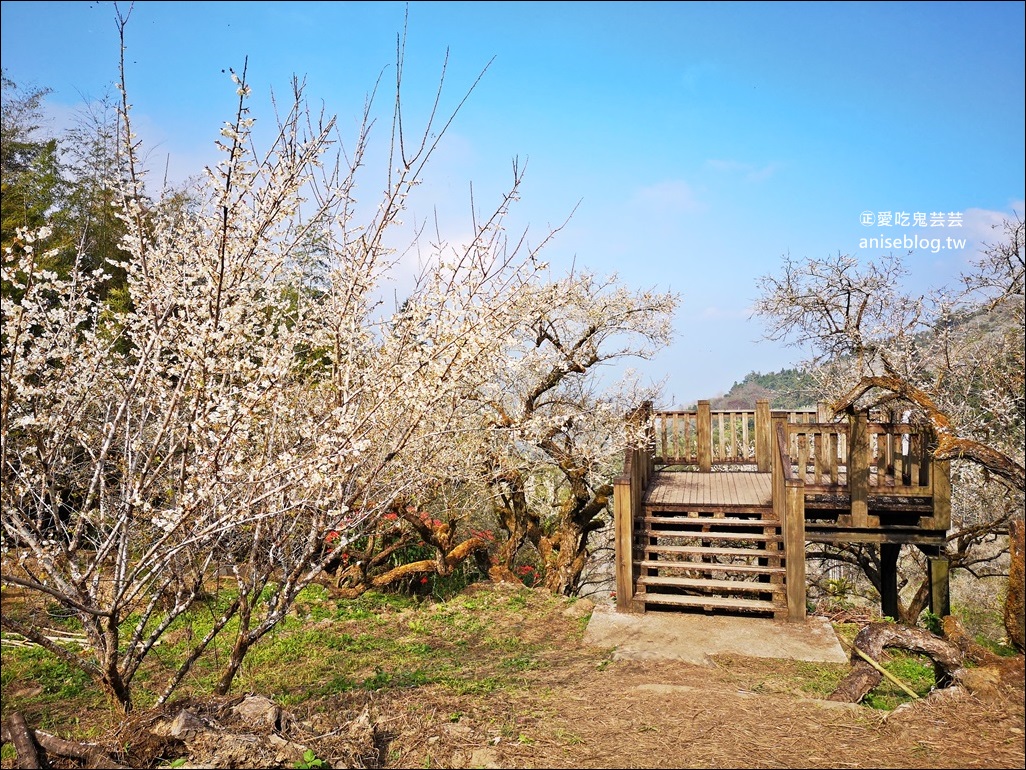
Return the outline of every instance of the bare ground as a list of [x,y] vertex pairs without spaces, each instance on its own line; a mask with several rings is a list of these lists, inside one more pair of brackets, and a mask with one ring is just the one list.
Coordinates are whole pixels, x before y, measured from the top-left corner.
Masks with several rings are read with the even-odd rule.
[[[663,767],[912,768],[1022,768],[1026,762],[1023,657],[1009,659],[1002,669],[981,671],[971,688],[945,689],[890,713],[808,697],[808,680],[824,668],[770,659],[718,655],[712,667],[670,662],[612,660],[609,650],[583,645],[581,620],[569,605],[565,612],[524,612],[508,617],[509,626],[526,641],[546,641],[545,649],[520,675],[515,686],[461,693],[442,685],[351,692],[305,703],[262,725],[242,718],[232,709],[246,697],[181,701],[163,710],[142,711],[112,728],[100,743],[121,762],[136,767],[168,766],[174,759],[188,767],[297,767],[307,748],[306,766],[361,767],[659,768]],[[182,731],[177,738],[158,735],[184,709],[199,717],[198,729]],[[485,681],[494,662],[469,649],[467,663]]]

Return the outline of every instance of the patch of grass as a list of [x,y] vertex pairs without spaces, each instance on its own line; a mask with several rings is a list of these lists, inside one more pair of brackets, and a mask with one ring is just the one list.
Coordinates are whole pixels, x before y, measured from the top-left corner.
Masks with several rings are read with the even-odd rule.
[[524,671],[539,668],[542,664],[532,656],[524,655],[504,659],[500,664],[502,667],[511,671]]
[[982,646],[997,655],[1003,657],[1014,657],[1019,654],[1017,650],[1003,641],[996,641],[982,635],[977,635],[975,641]]
[[[530,673],[547,665],[539,653],[551,646],[554,640],[525,641],[523,629],[539,627],[565,602],[533,591],[468,591],[443,602],[423,598],[370,592],[354,600],[335,599],[319,584],[303,591],[293,613],[250,649],[232,686],[233,692],[263,692],[286,708],[320,699],[330,700],[345,693],[436,686],[452,695],[475,697],[499,692],[518,693],[528,686]],[[56,660],[41,648],[5,648],[2,678],[4,711],[17,708],[29,713],[35,727],[74,729],[74,715],[92,710],[90,719],[113,713],[98,687],[84,673]],[[232,598],[231,588],[213,591],[172,624],[135,676],[132,695],[137,708],[149,707],[191,647],[208,632],[219,612]],[[228,656],[237,626],[235,620],[196,662],[175,697],[209,696]]]
[[793,660],[752,658],[741,656],[716,656],[717,664],[722,660],[726,669],[732,673],[736,671],[736,683],[739,688],[762,694],[783,694],[806,698],[826,699],[850,670],[849,664]]
[[[897,651],[892,653],[890,660],[881,663],[884,668],[921,697],[927,695],[935,685],[935,674],[932,662],[928,657]],[[911,700],[910,696],[888,679],[884,678],[863,700],[866,705],[876,709],[890,711]]]
[[491,676],[469,679],[452,679],[443,681],[456,695],[487,695],[501,689],[501,682],[497,677]]
[[527,605],[527,597],[522,593],[516,593],[509,597],[507,601],[507,607],[512,610],[524,609]]

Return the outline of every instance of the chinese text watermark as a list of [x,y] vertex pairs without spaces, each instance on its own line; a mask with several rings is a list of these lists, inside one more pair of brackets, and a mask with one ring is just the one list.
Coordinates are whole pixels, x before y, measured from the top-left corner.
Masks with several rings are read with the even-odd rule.
[[[942,212],[875,211],[865,210],[859,216],[860,224],[866,227],[891,228],[960,228],[964,225],[962,212]],[[950,236],[936,236],[926,237],[919,230],[909,234],[892,234],[881,232],[878,236],[861,238],[859,244],[860,249],[888,249],[927,250],[934,253],[944,250],[960,250],[965,248],[967,239]]]

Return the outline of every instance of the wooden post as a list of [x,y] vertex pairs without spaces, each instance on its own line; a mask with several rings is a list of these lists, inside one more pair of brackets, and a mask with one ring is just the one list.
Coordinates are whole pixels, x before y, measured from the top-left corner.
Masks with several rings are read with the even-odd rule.
[[631,476],[627,467],[628,472],[614,479],[614,542],[616,585],[616,604],[618,612],[630,612],[633,607],[634,588],[633,571],[633,516]]
[[757,471],[763,473],[770,472],[772,466],[771,447],[771,433],[773,429],[770,412],[769,401],[765,399],[761,399],[756,402],[755,422]]
[[935,615],[942,618],[950,614],[949,561],[944,554],[933,556],[928,556],[928,575],[930,583],[930,611]]
[[881,610],[884,616],[898,620],[898,594],[897,563],[901,545],[896,543],[880,543],[880,550]]
[[775,516],[780,523],[786,540],[786,506],[784,481],[786,473],[781,465],[782,459],[778,450],[776,437],[778,426],[782,429],[786,442],[787,430],[787,417],[773,417],[771,421],[771,433],[772,439],[770,456],[771,462],[771,499]]
[[951,520],[951,497],[950,460],[940,461],[931,459],[929,472],[932,490],[933,512],[933,528],[946,531],[950,528]]
[[787,619],[792,622],[803,622],[806,618],[806,572],[805,549],[804,494],[804,484],[799,480],[787,480],[785,484],[786,495],[785,516],[787,524],[784,530],[785,538]]
[[712,426],[710,402],[706,400],[699,400],[697,407],[697,415],[696,419],[697,427],[698,453],[699,471],[704,473],[711,472],[712,464]]
[[828,405],[824,402],[817,402],[817,414],[816,419],[817,423],[827,423],[832,421],[832,413]]
[[870,467],[870,447],[868,425],[868,414],[864,411],[860,411],[850,417],[850,435],[848,465],[848,481],[850,496],[852,526],[856,528],[868,528],[868,498]]

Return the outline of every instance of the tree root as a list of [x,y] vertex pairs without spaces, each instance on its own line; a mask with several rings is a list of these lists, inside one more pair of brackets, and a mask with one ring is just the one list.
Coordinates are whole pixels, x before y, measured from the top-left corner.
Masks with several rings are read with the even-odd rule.
[[872,623],[861,630],[855,639],[851,655],[852,670],[828,698],[833,701],[857,703],[882,681],[883,677],[879,669],[863,656],[878,662],[883,656],[885,648],[895,648],[926,655],[933,661],[938,686],[945,687],[959,680],[964,671],[965,654],[958,646],[925,630],[889,623]]

